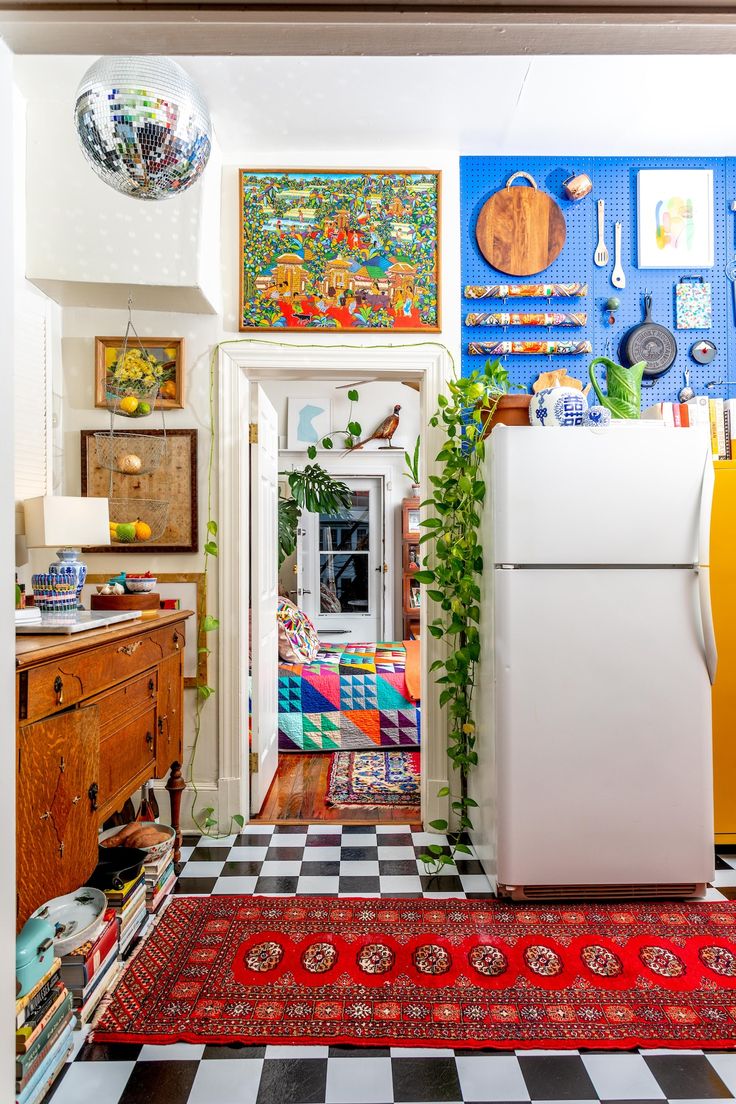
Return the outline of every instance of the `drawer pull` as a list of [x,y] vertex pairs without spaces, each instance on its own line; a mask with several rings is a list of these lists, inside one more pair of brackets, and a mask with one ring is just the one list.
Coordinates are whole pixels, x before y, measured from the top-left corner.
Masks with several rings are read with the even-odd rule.
[[173,635],[173,639],[175,650],[179,650],[180,646],[180,642],[181,638],[179,633],[175,631]]
[[143,642],[142,640],[138,640],[130,644],[123,645],[118,648],[118,652],[128,656],[133,656]]
[[148,683],[148,688],[152,699],[155,697],[155,682],[153,678],[151,678]]
[[56,705],[62,705],[64,700],[63,693],[63,681],[61,676],[57,675],[54,681],[53,688],[56,698]]
[[88,790],[88,795],[91,807],[91,811],[96,811],[98,807],[97,799],[99,790],[98,784],[95,780],[90,786]]
[[151,746],[152,748],[154,738],[152,733],[149,730],[146,734],[146,741],[150,748]]

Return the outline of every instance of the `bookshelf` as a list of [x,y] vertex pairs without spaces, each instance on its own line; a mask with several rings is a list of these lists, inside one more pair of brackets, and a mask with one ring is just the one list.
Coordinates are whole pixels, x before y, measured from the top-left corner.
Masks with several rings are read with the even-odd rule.
[[420,566],[419,525],[419,514],[420,500],[417,496],[402,500],[402,616],[403,640],[418,638],[420,627],[420,587],[414,576]]

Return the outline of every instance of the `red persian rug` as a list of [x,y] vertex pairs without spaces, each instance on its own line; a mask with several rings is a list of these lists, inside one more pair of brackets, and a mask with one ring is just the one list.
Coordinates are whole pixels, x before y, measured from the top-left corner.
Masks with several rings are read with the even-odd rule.
[[175,898],[129,965],[95,1031],[96,1041],[146,1043],[297,1043],[526,1048],[734,1047],[736,1038],[736,906],[725,903],[521,906],[482,900],[288,898],[215,896]]
[[366,805],[374,807],[405,806],[418,806],[420,802],[420,752],[399,749],[391,751],[340,751],[332,754],[326,802],[331,805]]

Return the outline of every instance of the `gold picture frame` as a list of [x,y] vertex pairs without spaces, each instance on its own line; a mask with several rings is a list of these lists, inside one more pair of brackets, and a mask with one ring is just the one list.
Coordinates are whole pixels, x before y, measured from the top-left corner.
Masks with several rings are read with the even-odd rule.
[[[200,615],[206,612],[206,575],[202,572],[156,573],[156,589],[162,598],[177,596],[175,592],[177,586],[182,588],[180,599],[180,609],[194,609],[195,617],[189,618],[186,623],[184,688],[196,689],[198,685],[208,685],[208,655],[198,650],[207,646],[206,633],[200,632],[197,640],[197,626],[200,622]],[[83,590],[83,601],[87,598],[86,588],[107,583],[113,573],[103,574],[87,574]],[[174,591],[173,594],[160,591],[162,586]],[[193,667],[188,664],[191,658]]]
[[[173,361],[172,367],[167,369],[167,375],[155,403],[155,409],[184,409],[184,361],[185,339],[181,337],[145,337],[140,339],[140,344],[145,352],[155,356],[158,362],[168,365]],[[95,337],[95,408],[109,408],[106,383],[111,365],[116,361],[122,350],[124,337],[99,337]],[[128,349],[139,348],[138,342],[133,338],[128,341]]]

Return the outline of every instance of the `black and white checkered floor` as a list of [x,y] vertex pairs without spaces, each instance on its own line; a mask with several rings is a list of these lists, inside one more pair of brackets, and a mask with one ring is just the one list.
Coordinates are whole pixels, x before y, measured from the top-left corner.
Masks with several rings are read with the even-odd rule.
[[[691,1051],[585,1052],[512,1052],[314,1047],[226,1047],[179,1044],[170,1047],[90,1044],[78,1032],[75,1052],[50,1098],[57,1104],[322,1104],[391,1104],[395,1102],[630,1101],[700,1101],[736,1098],[736,1053]],[[252,824],[241,835],[218,841],[187,838],[177,893],[305,894],[392,896],[487,896],[491,889],[475,858],[460,863],[458,873],[430,881],[417,858],[426,843],[439,841],[402,826],[271,826]],[[736,896],[736,853],[718,855],[715,888],[709,890],[709,897]]]

